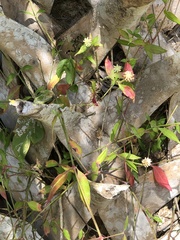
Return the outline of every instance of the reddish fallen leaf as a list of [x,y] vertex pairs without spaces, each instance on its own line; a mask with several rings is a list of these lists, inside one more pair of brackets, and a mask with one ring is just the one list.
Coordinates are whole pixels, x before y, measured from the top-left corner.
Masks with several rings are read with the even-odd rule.
[[160,167],[156,166],[152,166],[153,170],[154,178],[157,183],[161,186],[169,190],[170,191],[172,191],[172,189],[170,185],[169,186],[169,182],[165,173]]
[[114,68],[112,63],[109,59],[108,56],[105,60],[105,69],[108,76],[110,75],[113,69]]
[[134,177],[132,173],[126,163],[125,164],[125,173],[127,182],[129,183],[131,187],[134,185]]
[[70,85],[65,83],[61,83],[63,84],[58,84],[57,86],[57,90],[59,94],[64,95],[66,95],[68,90],[70,87]]

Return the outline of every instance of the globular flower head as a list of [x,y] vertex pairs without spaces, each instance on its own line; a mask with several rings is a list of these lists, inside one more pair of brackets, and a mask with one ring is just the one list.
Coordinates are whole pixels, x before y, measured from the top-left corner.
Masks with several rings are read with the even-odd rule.
[[122,76],[125,81],[132,82],[134,81],[135,77],[132,67],[127,61],[124,66]]
[[122,67],[117,64],[118,65],[114,66],[113,70],[114,70],[115,73],[121,72],[122,68]]
[[91,47],[92,41],[92,39],[88,37],[86,37],[86,39],[85,37],[83,41],[86,47]]
[[151,159],[147,157],[148,158],[145,157],[142,161],[143,166],[146,168],[150,166],[151,166],[152,159],[151,161]]

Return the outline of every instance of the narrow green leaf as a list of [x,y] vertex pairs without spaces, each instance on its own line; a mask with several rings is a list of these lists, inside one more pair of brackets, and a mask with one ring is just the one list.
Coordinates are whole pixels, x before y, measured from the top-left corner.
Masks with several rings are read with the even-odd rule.
[[128,32],[124,31],[126,30],[121,29],[119,30],[120,36],[121,37],[122,37],[126,39],[129,39],[129,35]]
[[138,173],[138,171],[136,165],[135,166],[134,162],[126,160],[126,162],[130,169],[135,172]]
[[137,160],[141,158],[142,157],[137,156],[133,154],[124,152],[125,153],[122,153],[118,156],[122,157],[126,159],[133,160]]
[[75,54],[75,56],[83,53],[87,50],[87,48],[85,44],[84,44],[80,47],[79,51]]
[[35,13],[37,14],[44,13],[46,11],[44,9],[40,9]]
[[63,229],[63,234],[66,240],[71,240],[69,232],[67,229]]
[[7,86],[14,80],[14,79],[17,75],[18,74],[12,73],[8,75],[7,80],[7,84],[6,82]]
[[159,129],[163,135],[172,140],[178,143],[180,143],[179,139],[178,138],[174,132],[166,128],[159,128]]
[[21,70],[22,72],[31,70],[33,67],[30,65],[26,65],[22,67]]
[[96,61],[94,59],[92,55],[88,56],[87,55],[87,59],[93,64],[96,65]]
[[180,19],[173,14],[173,13],[166,10],[164,10],[164,13],[167,18],[172,21],[178,24],[180,24]]
[[49,168],[58,166],[58,165],[57,161],[53,160],[48,160],[46,163],[46,168]]
[[27,201],[28,206],[34,211],[41,212],[42,211],[41,204],[38,203],[34,201],[29,201],[28,203]]
[[78,186],[79,193],[82,201],[87,208],[90,208],[90,202],[91,198],[90,191],[90,187],[89,182],[87,178],[84,173],[83,173],[77,169],[77,173],[76,175]]
[[94,161],[91,166],[91,179],[92,181],[96,181],[98,177],[99,169],[99,165]]
[[99,36],[97,36],[93,38],[92,41],[91,45],[95,47],[99,47],[103,45],[100,43]]
[[157,215],[155,215],[154,217],[153,215],[153,220],[158,223],[162,223],[163,222],[161,218]]
[[26,14],[28,14],[32,16],[33,16],[35,15],[31,12],[27,11],[20,11]]
[[124,225],[124,230],[125,232],[128,226],[129,220],[128,216],[127,215]]
[[135,47],[136,45],[129,41],[121,39],[120,39],[116,41],[122,45],[131,47]]
[[101,164],[106,158],[108,152],[108,148],[106,147],[97,158],[95,162],[98,164]]
[[121,121],[119,121],[116,123],[115,124],[112,129],[110,136],[110,139],[112,143],[115,139],[116,139],[117,135],[118,132],[120,127],[121,127]]
[[114,160],[117,156],[117,155],[118,154],[113,152],[109,154],[106,158],[106,162],[110,162]]

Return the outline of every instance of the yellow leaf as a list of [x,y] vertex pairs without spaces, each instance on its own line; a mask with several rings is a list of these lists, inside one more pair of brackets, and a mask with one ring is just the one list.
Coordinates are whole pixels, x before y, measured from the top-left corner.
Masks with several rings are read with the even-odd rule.
[[47,86],[47,87],[48,90],[52,90],[57,83],[59,82],[60,78],[56,75],[54,75],[51,79]]
[[72,149],[80,156],[82,155],[82,150],[80,146],[75,142],[73,140],[69,140],[69,143]]

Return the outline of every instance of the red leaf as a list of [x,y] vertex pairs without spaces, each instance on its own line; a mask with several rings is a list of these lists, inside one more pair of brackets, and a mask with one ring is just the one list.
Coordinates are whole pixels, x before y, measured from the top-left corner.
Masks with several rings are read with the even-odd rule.
[[108,76],[110,75],[113,69],[113,65],[109,59],[108,56],[105,60],[105,69]]
[[172,190],[171,186],[170,186],[166,175],[162,169],[160,167],[156,166],[152,166],[153,170],[154,178],[157,183],[161,186],[169,190],[169,191],[173,191]]
[[68,90],[70,87],[70,85],[65,83],[62,83],[57,85],[57,89],[58,93],[62,95],[66,95]]
[[130,185],[132,187],[134,184],[134,177],[132,173],[126,163],[125,164],[125,173],[127,181]]

